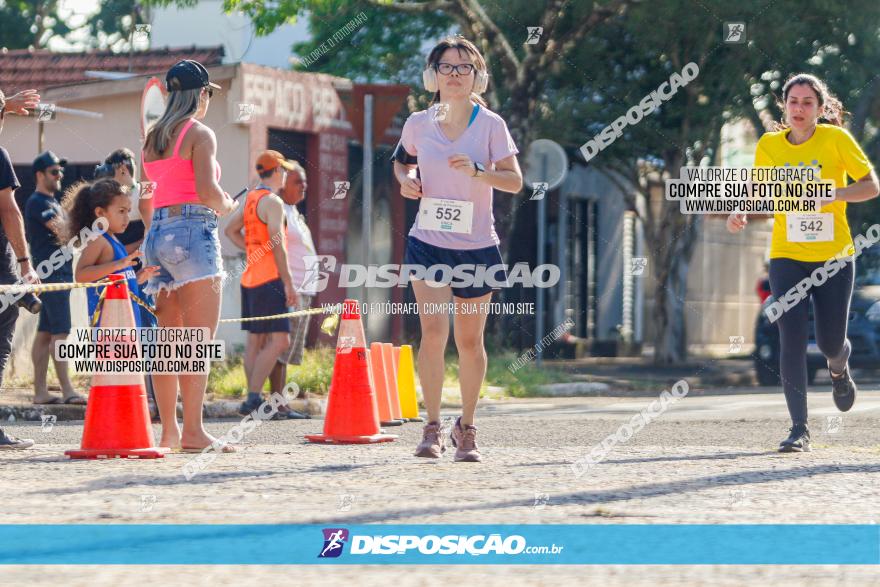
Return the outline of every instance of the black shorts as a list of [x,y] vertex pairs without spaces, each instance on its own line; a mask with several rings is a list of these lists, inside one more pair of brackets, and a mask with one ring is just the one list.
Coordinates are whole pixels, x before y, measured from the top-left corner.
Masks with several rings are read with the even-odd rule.
[[[265,316],[288,313],[284,291],[283,283],[280,278],[254,287],[241,286],[242,318]],[[277,319],[242,322],[242,329],[252,333],[289,332],[290,324],[288,318],[279,318]]]
[[[422,266],[427,270],[426,280],[450,284],[454,296],[461,298],[477,298],[507,286],[507,272],[504,266],[499,248],[495,246],[470,250],[461,250],[438,247],[408,235],[404,264]],[[449,277],[445,267],[452,269],[461,265],[472,265],[476,267],[484,267],[488,272],[469,270],[464,273],[476,278],[471,286],[458,286],[453,283],[459,279],[444,278],[444,272]],[[436,271],[430,268],[439,266]]]

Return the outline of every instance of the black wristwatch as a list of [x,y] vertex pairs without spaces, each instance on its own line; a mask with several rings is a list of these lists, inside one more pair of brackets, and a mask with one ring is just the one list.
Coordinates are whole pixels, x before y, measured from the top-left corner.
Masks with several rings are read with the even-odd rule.
[[29,257],[20,257],[22,258],[17,258],[17,262],[19,263],[30,262],[30,261]]
[[482,163],[476,162],[474,162],[474,166],[475,170],[473,176],[471,177],[477,177],[484,173],[485,171],[485,167]]

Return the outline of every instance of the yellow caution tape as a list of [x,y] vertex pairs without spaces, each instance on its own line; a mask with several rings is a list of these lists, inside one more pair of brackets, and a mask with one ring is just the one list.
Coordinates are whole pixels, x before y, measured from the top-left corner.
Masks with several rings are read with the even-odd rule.
[[[339,308],[314,308],[306,310],[301,310],[274,315],[243,318],[235,318],[221,319],[218,323],[227,323],[261,321],[288,318],[326,313],[331,315],[322,321],[320,329],[328,335],[332,335],[339,323]],[[82,283],[41,284],[25,285],[0,285],[0,294],[10,292],[14,290],[35,293],[51,291],[61,291],[81,288],[100,287],[110,284],[111,280],[107,279],[98,282]],[[93,316],[90,322],[93,328],[97,325],[105,298],[106,288],[101,293]],[[148,311],[152,316],[156,317],[155,309],[137,295],[129,291],[129,295],[134,302]]]
[[0,294],[19,293],[38,293],[60,291],[88,288],[102,287],[113,282],[109,280],[103,280],[98,282],[78,283],[18,284],[0,285]]
[[315,308],[311,309],[295,311],[281,314],[244,318],[237,318],[223,319],[219,320],[219,323],[245,322],[269,320],[295,317],[300,316],[328,313],[334,313],[334,309],[330,308]]
[[107,289],[105,288],[100,294],[96,306],[95,312],[91,320],[91,326],[92,328],[96,327],[99,321],[102,308],[104,302]]
[[129,291],[129,295],[134,302],[138,305],[145,309],[155,318],[157,318],[155,311],[156,310],[145,301],[135,294]]

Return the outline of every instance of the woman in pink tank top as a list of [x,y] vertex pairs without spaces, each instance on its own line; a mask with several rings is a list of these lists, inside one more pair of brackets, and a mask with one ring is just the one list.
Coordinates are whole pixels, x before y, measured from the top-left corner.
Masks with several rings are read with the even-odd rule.
[[[428,422],[414,456],[439,459],[446,448],[440,425],[441,393],[445,370],[444,354],[449,334],[448,312],[429,310],[454,302],[454,337],[459,357],[462,416],[454,423],[451,436],[457,462],[474,462],[482,460],[476,442],[475,411],[488,364],[483,335],[493,291],[507,285],[506,267],[502,260],[492,214],[493,190],[515,193],[522,188],[522,177],[516,157],[517,149],[501,116],[489,110],[479,94],[485,91],[489,79],[485,61],[475,45],[461,37],[446,38],[429,53],[423,79],[426,89],[434,94],[434,104],[427,110],[413,113],[405,122],[394,158],[394,170],[404,197],[420,200],[420,211],[408,236],[404,265],[422,268],[421,275],[411,277],[414,294],[420,306],[419,318],[421,327],[418,362]],[[476,268],[486,268],[482,275]]]
[[[148,131],[143,148],[143,168],[148,179],[156,184],[152,204],[152,217],[143,246],[145,263],[162,268],[146,284],[144,291],[154,296],[159,327],[208,327],[215,334],[219,318],[223,272],[218,231],[218,217],[232,212],[237,204],[219,186],[220,168],[216,161],[216,139],[212,130],[199,121],[205,117],[214,88],[220,87],[210,82],[207,70],[198,62],[187,60],[175,64],[166,74],[166,84],[169,94],[165,112]],[[208,378],[206,374],[152,374],[152,380],[163,429],[160,446],[198,452],[218,441],[204,430],[202,411]],[[183,404],[183,428],[179,429],[176,412],[178,386]],[[233,447],[223,446],[223,452],[231,452]]]

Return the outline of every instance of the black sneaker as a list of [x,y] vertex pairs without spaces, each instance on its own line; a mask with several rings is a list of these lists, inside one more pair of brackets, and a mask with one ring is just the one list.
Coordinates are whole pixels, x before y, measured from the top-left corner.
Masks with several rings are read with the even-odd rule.
[[857,388],[850,374],[847,366],[840,377],[831,376],[833,390],[832,394],[835,405],[842,412],[846,412],[853,406],[855,399]]
[[302,413],[291,409],[285,405],[280,405],[277,412],[273,418],[277,420],[296,419],[311,419],[311,415]]
[[806,425],[801,424],[791,427],[789,437],[780,443],[779,452],[810,452],[810,434]]
[[26,449],[32,447],[35,442],[31,439],[19,439],[11,435],[6,433],[0,428],[0,450],[7,449]]
[[249,400],[245,400],[240,406],[238,411],[240,415],[245,416],[250,414],[261,406],[263,402],[262,398],[258,400],[253,402]]

